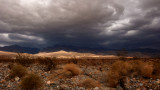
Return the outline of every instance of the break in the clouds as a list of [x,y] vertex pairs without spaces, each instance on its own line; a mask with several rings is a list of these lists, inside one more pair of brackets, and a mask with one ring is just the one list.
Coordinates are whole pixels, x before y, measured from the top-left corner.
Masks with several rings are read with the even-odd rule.
[[57,44],[69,45],[88,46],[95,47],[99,46],[113,48],[141,48],[146,47],[155,48],[159,48],[160,42],[160,0],[0,0],[0,46],[7,45],[16,44],[20,45],[38,47],[42,47],[49,46]]

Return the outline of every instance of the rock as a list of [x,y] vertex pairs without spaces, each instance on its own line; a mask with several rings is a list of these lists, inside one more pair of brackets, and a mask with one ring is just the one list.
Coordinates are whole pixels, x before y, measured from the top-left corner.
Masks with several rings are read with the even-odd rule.
[[63,84],[59,86],[61,87],[59,88],[64,89],[68,87],[66,84]]
[[49,81],[47,81],[47,85],[50,85],[52,83]]
[[83,87],[79,87],[80,90],[85,90],[85,88]]
[[50,85],[52,87],[57,87],[57,84],[51,82]]
[[156,81],[157,84],[160,84],[160,81]]
[[15,81],[19,81],[21,79],[19,77],[15,77]]
[[57,86],[57,89],[61,88],[59,87],[61,86]]
[[8,85],[7,87],[10,88],[12,86]]
[[143,83],[141,83],[138,85],[143,86]]
[[99,87],[95,87],[94,90],[99,90]]
[[61,83],[62,83],[66,82],[62,79],[59,79],[60,84]]

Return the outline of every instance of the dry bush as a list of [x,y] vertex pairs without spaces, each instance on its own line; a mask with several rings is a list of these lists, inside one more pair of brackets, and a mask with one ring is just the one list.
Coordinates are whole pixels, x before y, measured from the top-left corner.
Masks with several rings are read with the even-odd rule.
[[79,84],[79,86],[87,88],[91,88],[100,87],[100,83],[97,81],[90,78],[88,78],[84,80]]
[[10,69],[12,69],[14,67],[14,63],[11,63],[9,62],[7,67]]
[[64,73],[65,75],[74,76],[81,74],[81,70],[76,64],[70,63],[72,64],[66,64],[63,69],[64,69]]
[[36,60],[38,60],[38,64],[39,63],[46,66],[46,70],[44,71],[49,71],[54,68],[56,67],[56,63],[55,62],[56,58],[43,58],[41,57]]
[[119,73],[119,75],[124,76],[126,76],[131,73],[132,67],[133,66],[129,63],[125,61],[118,61],[114,63],[113,63],[111,67],[111,70]]
[[0,63],[7,63],[12,62],[12,63],[16,61],[12,58],[8,56],[0,56]]
[[153,70],[153,66],[149,64],[146,63],[142,68],[141,70],[141,74],[143,77],[150,78],[152,77]]
[[136,71],[139,75],[141,72],[141,67],[142,69],[145,64],[145,62],[138,60],[132,60],[134,61],[129,61],[130,64],[131,62],[131,64],[133,68],[132,68],[135,73]]
[[43,57],[38,57],[37,59],[39,64],[45,65],[49,65],[48,64],[52,63],[53,60],[57,58],[55,58]]
[[120,76],[118,72],[110,71],[108,73],[107,71],[107,76],[106,83],[107,83],[109,87],[115,87],[119,84]]
[[116,87],[119,83],[120,85],[120,80],[124,77],[129,77],[133,75],[134,77],[137,76],[141,76],[145,78],[150,78],[154,75],[152,75],[154,68],[153,69],[153,64],[150,62],[146,62],[135,60],[137,61],[133,60],[135,61],[118,61],[114,63],[111,65],[111,69],[108,71],[107,76],[107,80],[106,80],[110,87]]
[[71,60],[70,63],[72,63],[77,64],[78,62],[78,60],[75,56],[70,59]]
[[29,54],[23,53],[18,53],[17,57],[16,55],[16,60],[15,61],[20,64],[24,66],[28,66],[33,63],[35,63],[35,60],[31,58],[33,57]]
[[16,76],[22,78],[20,77],[24,77],[28,72],[27,70],[24,66],[20,65],[16,65],[12,67],[10,72],[9,75],[10,78],[15,78]]
[[135,60],[137,61],[132,61],[130,62],[133,68],[132,67],[132,71],[136,76],[140,75],[138,76],[142,76],[146,78],[151,78],[152,77],[153,69],[154,71],[153,64],[152,62],[146,62]]
[[153,64],[154,70],[153,68],[153,73],[155,77],[160,78],[160,62],[156,62]]
[[123,61],[118,61],[116,62],[111,65],[111,69],[107,72],[107,76],[106,83],[109,85],[107,86],[114,87],[116,87],[119,83],[120,85],[120,81],[123,77],[128,76],[133,72],[131,72],[133,68],[131,64],[129,62]]
[[43,83],[44,84],[42,79],[41,78],[41,77],[36,74],[31,73],[31,74],[26,75],[21,81],[20,84],[20,88],[23,90],[38,90],[43,87]]
[[73,75],[71,71],[66,71],[62,74],[61,78],[66,77],[67,78],[71,78]]

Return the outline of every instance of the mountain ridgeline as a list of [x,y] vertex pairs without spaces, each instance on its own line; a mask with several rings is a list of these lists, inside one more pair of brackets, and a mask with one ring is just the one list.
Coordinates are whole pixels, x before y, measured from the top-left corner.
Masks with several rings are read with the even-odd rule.
[[[41,49],[29,47],[24,47],[17,45],[10,45],[12,46],[8,46],[0,47],[0,51],[5,51],[12,52],[23,53],[36,54],[40,52],[54,52],[62,50],[67,51],[79,52],[84,53],[88,53],[103,54],[115,54],[115,51],[118,51],[118,49],[114,49],[102,48],[103,47],[98,48],[84,47],[75,46],[67,45],[57,45],[46,47]],[[136,52],[147,53],[153,54],[158,53],[160,53],[160,50],[156,49],[146,48],[139,48],[135,49],[125,49],[129,52],[132,53]]]
[[16,45],[10,45],[12,46],[8,46],[0,47],[0,51],[14,52],[21,53],[25,53],[34,54],[39,53],[40,49],[36,48],[27,47],[23,47]]

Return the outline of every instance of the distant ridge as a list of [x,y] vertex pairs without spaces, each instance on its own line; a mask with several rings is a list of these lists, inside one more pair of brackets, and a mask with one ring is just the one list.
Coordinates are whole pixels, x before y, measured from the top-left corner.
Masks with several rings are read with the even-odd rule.
[[[54,45],[56,46],[51,46],[41,49],[40,53],[41,52],[56,52],[62,50],[69,52],[74,51],[72,52],[87,53],[91,53],[104,55],[108,54],[109,55],[116,55],[116,51],[123,50],[121,49],[111,49],[100,47],[95,47],[97,48],[93,47],[82,47],[78,46],[66,45]],[[141,55],[145,56],[145,55],[153,57],[156,57],[160,55],[160,51],[159,49],[145,48],[139,48],[127,49],[126,47],[126,51],[127,51],[129,56],[135,56],[138,54],[136,53],[141,53]]]
[[56,45],[54,46],[50,46],[42,49],[41,52],[53,52],[62,50],[67,51],[72,51],[76,52],[89,53],[87,52],[91,53],[104,52],[108,51],[111,49],[103,48],[98,48],[84,47],[77,46],[65,45]]
[[[55,52],[63,50],[68,52],[72,52],[87,53],[91,53],[105,55],[105,54],[112,55],[116,55],[116,51],[123,50],[121,49],[111,49],[100,47],[82,47],[78,46],[66,45],[56,45],[43,48],[41,50],[37,48],[25,47],[24,47],[17,45],[10,45],[12,46],[8,46],[0,47],[0,51],[15,52],[19,53],[23,53],[36,54],[40,52]],[[156,49],[148,48],[135,48],[131,49],[126,49],[131,56],[134,52],[135,53],[139,52],[147,55],[156,56],[160,55],[160,50]]]
[[[62,50],[67,51],[83,52],[99,52],[114,51],[118,51],[123,49],[111,49],[100,47],[96,48],[86,47],[73,46],[69,45],[56,45],[54,46],[50,46],[42,49],[41,52],[53,52]],[[160,52],[160,50],[156,49],[148,48],[138,48],[128,49],[126,48],[127,51],[132,52],[140,52],[155,53]]]
[[24,53],[35,54],[39,52],[40,50],[37,48],[26,47],[22,47],[18,45],[10,45],[12,46],[8,46],[0,47],[0,51],[14,52],[20,53]]

